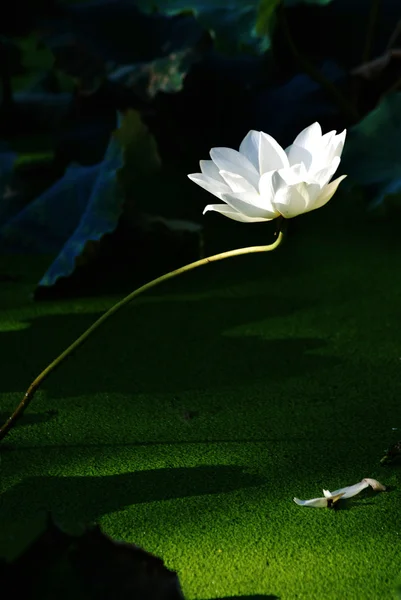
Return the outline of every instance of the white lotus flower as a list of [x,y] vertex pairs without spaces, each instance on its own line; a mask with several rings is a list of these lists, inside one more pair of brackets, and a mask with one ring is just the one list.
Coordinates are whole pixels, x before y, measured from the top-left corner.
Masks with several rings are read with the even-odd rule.
[[255,222],[268,221],[282,216],[288,219],[323,206],[331,199],[345,175],[329,183],[339,165],[347,130],[337,135],[334,130],[322,136],[321,126],[316,122],[302,131],[285,151],[269,134],[251,130],[243,140],[238,151],[228,148],[213,148],[210,152],[211,160],[200,160],[201,173],[187,175],[190,179],[214,195],[226,204],[208,204],[202,213],[212,210],[216,211],[232,219],[243,222]]
[[301,500],[295,497],[293,501],[302,506],[321,507],[332,507],[334,503],[341,499],[345,499],[350,498],[360,493],[364,489],[371,486],[374,491],[385,491],[386,487],[376,480],[369,478],[365,478],[356,484],[330,492],[329,490],[323,490],[324,497],[307,500]]

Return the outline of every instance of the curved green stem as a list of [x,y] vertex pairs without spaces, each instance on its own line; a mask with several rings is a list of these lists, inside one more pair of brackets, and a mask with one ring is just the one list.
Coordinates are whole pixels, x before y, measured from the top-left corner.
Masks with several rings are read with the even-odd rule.
[[96,321],[79,337],[39,374],[37,378],[32,382],[20,403],[12,414],[7,420],[0,430],[0,442],[5,437],[18,419],[22,415],[32,399],[37,389],[54,370],[77,349],[107,320],[135,298],[141,294],[163,282],[201,266],[228,258],[246,254],[272,251],[278,247],[283,239],[283,231],[281,227],[275,240],[271,245],[248,247],[229,251],[204,258],[184,266],[159,277],[144,285],[135,290],[113,306]]

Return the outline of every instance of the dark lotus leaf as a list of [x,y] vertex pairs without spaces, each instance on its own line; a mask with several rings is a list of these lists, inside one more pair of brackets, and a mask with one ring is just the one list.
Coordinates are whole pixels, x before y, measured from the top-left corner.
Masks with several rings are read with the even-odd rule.
[[47,73],[52,67],[54,63],[54,56],[48,47],[46,47],[36,35],[31,35],[19,41],[18,44],[21,54],[21,65],[24,71],[22,76],[13,78],[12,84],[15,91],[32,90],[36,88],[41,82]]
[[358,108],[362,114],[368,113],[388,94],[400,88],[401,72],[401,47],[390,49],[383,54],[354,68],[350,73],[352,77],[358,100]]
[[282,0],[260,0],[258,8],[256,25],[255,27],[257,34],[261,36],[263,35],[268,36],[271,32],[272,28],[274,24],[276,11],[278,7]]
[[[400,177],[393,179],[389,183],[376,186],[372,186],[373,196],[373,200],[370,204],[369,209],[374,210],[383,215],[392,214],[400,216],[401,208],[401,168],[400,170]],[[374,188],[378,187],[378,191]]]
[[397,74],[401,74],[401,48],[392,48],[382,55],[355,68],[351,71],[351,75],[368,80],[374,80],[384,75],[386,71],[392,71],[393,67]]
[[107,77],[110,81],[119,83],[131,88],[139,95],[147,99],[151,99],[159,92],[169,93],[181,91],[185,76],[193,62],[197,59],[197,54],[195,50],[190,47],[185,50],[174,52],[167,56],[147,63],[140,63],[118,67],[111,71]]
[[59,0],[36,0],[33,2],[30,0],[14,0],[7,3],[7,10],[3,10],[0,28],[0,36],[14,36],[20,38],[32,32],[39,17],[52,13],[57,14]]
[[380,460],[381,464],[388,464],[393,462],[393,461],[397,459],[401,459],[401,440],[387,448],[385,456]]
[[[0,573],[6,589],[13,590],[15,597],[25,597],[34,600],[50,599],[55,592],[60,592],[60,586],[66,588],[64,594],[57,593],[58,598],[65,599],[69,597],[67,591],[74,594],[75,590],[70,587],[71,580],[70,573],[67,572],[68,577],[63,577],[64,582],[59,582],[59,586],[55,585],[57,578],[54,574],[60,571],[60,566],[64,562],[73,538],[63,532],[48,518],[47,526],[36,538],[25,551],[10,562],[3,562],[0,566]],[[83,597],[73,595],[79,600]]]
[[400,140],[401,132],[401,93],[394,93],[385,97],[381,103],[356,125],[350,129],[344,149],[343,157],[345,172],[349,172],[350,180],[362,185],[375,184],[381,183],[386,186],[400,178],[401,150]]
[[400,143],[401,129],[401,93],[398,92],[385,97],[381,103],[356,125],[350,129],[342,157],[344,171],[349,174],[349,181],[348,185],[357,184],[365,187],[371,199],[370,208],[386,212],[399,212],[401,193],[401,147]]
[[[259,130],[267,131],[284,145],[290,144],[299,131],[318,120],[324,128],[326,120],[329,123],[337,118],[338,110],[321,89],[320,85],[305,74],[301,73],[296,75],[283,85],[274,86],[255,95],[249,111],[253,115],[252,128]],[[341,84],[345,78],[345,72],[334,62],[325,62],[321,69],[324,76],[337,85]]]
[[39,138],[39,145],[45,145],[47,151],[53,150],[52,143],[62,129],[74,105],[74,98],[69,92],[57,93],[39,91],[32,91],[14,92],[13,101],[8,108],[0,112],[0,127],[4,137],[12,147],[25,154],[23,146],[28,146],[29,151],[39,152],[39,148],[35,147],[35,141],[32,141],[32,136]]
[[13,206],[13,191],[10,186],[10,184],[12,177],[14,164],[17,157],[16,153],[6,150],[2,151],[0,147],[0,225],[6,221],[10,214],[12,214]]
[[71,554],[71,561],[83,584],[85,592],[91,598],[105,600],[109,598],[120,600],[139,598],[143,600],[181,600],[183,597],[176,573],[166,568],[161,559],[132,544],[116,541],[103,534],[100,529],[96,528],[85,533],[78,541],[74,550]]
[[132,544],[115,541],[101,532],[100,528],[93,528],[76,537],[65,533],[49,520],[46,528],[23,553],[11,562],[0,561],[0,573],[5,589],[13,590],[14,596],[30,598],[34,600],[49,600],[55,597],[63,599],[72,598],[79,600],[104,600],[112,598],[118,600],[184,600],[177,575],[165,567],[161,559]]
[[82,255],[88,242],[98,241],[106,234],[114,230],[121,214],[123,203],[122,193],[117,178],[117,171],[123,166],[123,150],[121,145],[113,135],[111,140],[101,163],[86,167],[75,165],[68,167],[63,177],[0,228],[0,245],[4,251],[19,253],[59,253],[56,259],[41,281],[40,285],[52,285],[60,277],[66,277],[74,271],[77,259]]
[[48,46],[47,48],[36,34],[30,34],[24,37],[15,39],[4,37],[0,39],[0,54],[1,62],[7,63],[7,72],[11,79],[12,87],[13,91],[21,91],[26,90],[30,91],[38,87],[48,71],[52,68],[54,61],[54,57]]
[[71,94],[67,92],[61,93],[37,92],[27,92],[18,92],[13,95],[15,106],[16,117],[28,123],[31,130],[43,132],[48,131],[54,131],[54,128],[58,127],[67,114],[72,102]]
[[198,55],[204,32],[194,18],[188,15],[174,17],[141,14],[133,1],[113,0],[98,0],[64,7],[64,18],[49,21],[44,38],[56,57],[56,67],[74,79],[85,93],[93,93],[107,76],[114,82],[126,85],[132,90],[148,97],[153,97],[158,91],[173,92],[181,90],[183,78]]
[[55,35],[48,37],[44,35],[44,38],[51,49],[55,57],[55,67],[62,73],[71,78],[74,83],[86,94],[92,93],[99,88],[105,77],[106,73],[104,61],[93,51],[85,40],[82,40],[71,32],[66,32],[59,35]]
[[[60,251],[69,237],[73,235],[79,225],[82,216],[88,217],[94,207],[102,208],[98,216],[109,223],[110,215],[105,215],[106,207],[113,205],[115,171],[122,166],[122,151],[116,141],[112,139],[104,159],[101,163],[87,167],[72,165],[68,167],[63,177],[4,225],[0,230],[0,242],[3,248],[12,252],[52,253]],[[72,267],[76,256],[88,238],[91,227],[86,225],[86,235],[79,235],[79,242],[74,244],[74,251],[71,257]],[[101,228],[100,223],[96,223],[94,230],[98,236],[106,232],[108,228],[105,222]],[[117,212],[112,209],[113,214]]]
[[[234,53],[244,49],[249,49],[256,53],[263,53],[269,46],[269,40],[264,27],[257,26],[259,11],[259,3],[252,0],[231,0],[231,2],[224,2],[220,0],[196,0],[192,2],[185,0],[137,0],[136,4],[145,14],[150,14],[157,8],[159,13],[169,16],[174,16],[186,13],[191,13],[203,28],[211,32],[218,48]],[[271,4],[274,0],[262,0],[261,4]]]
[[71,43],[74,37],[78,46],[97,57],[104,63],[110,62],[121,65],[151,61],[179,50],[196,45],[202,36],[202,29],[193,17],[186,15],[174,17],[167,17],[161,14],[143,14],[135,0],[95,0],[88,2],[65,5],[63,9],[63,17],[56,19],[51,19],[43,22],[43,35],[46,42],[56,55],[59,48]]
[[[316,66],[326,59],[335,61],[347,70],[356,67],[360,62],[366,43],[366,30],[372,3],[368,0],[336,0],[328,2],[301,0],[284,0],[288,23],[295,44],[300,54],[309,58]],[[400,6],[397,0],[380,0],[380,15],[375,22],[375,28],[371,43],[370,56],[377,56],[386,48],[394,28],[394,23],[400,19]],[[280,64],[280,73],[293,68],[294,64],[293,56],[280,26],[275,29],[273,37],[275,65]]]
[[300,4],[308,4],[315,5],[324,6],[328,4],[334,0],[284,0],[284,4],[289,7],[294,6]]

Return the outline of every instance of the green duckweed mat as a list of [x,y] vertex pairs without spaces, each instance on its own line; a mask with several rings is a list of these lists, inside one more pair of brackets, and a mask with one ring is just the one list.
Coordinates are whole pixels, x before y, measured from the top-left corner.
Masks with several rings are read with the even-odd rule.
[[[42,527],[46,512],[51,510],[57,522],[71,532],[83,523],[98,522],[109,535],[137,544],[163,558],[168,567],[177,571],[187,600],[234,598],[370,599],[395,598],[401,579],[401,465],[380,466],[385,447],[401,438],[401,240],[382,223],[332,223],[329,209],[319,221],[310,216],[299,220],[282,248],[271,254],[249,256],[210,265],[145,295],[112,319],[41,387],[23,419],[0,449],[0,555],[13,558]],[[33,377],[117,299],[109,296],[34,303],[29,296],[48,262],[43,259],[11,259],[1,258],[0,271],[12,271],[18,279],[0,283],[1,414],[3,418],[16,406]],[[365,477],[375,477],[389,488],[383,493],[363,492],[338,510],[301,508],[291,499],[321,497],[323,488],[334,489],[355,483]],[[236,246],[245,226],[223,222],[231,243],[221,240],[216,251]],[[255,243],[261,243],[261,229],[255,227]]]

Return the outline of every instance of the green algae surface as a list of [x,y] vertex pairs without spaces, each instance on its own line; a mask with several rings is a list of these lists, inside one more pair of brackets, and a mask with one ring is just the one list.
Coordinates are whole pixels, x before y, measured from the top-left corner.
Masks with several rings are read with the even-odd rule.
[[[400,242],[386,224],[366,222],[355,228],[349,222],[333,221],[329,209],[323,218],[300,218],[284,246],[272,254],[247,256],[203,268],[144,295],[112,319],[43,384],[25,415],[0,448],[0,554],[11,559],[41,530],[48,510],[65,530],[75,531],[86,523],[98,522],[109,535],[137,544],[163,558],[168,567],[177,571],[187,600],[235,598],[369,599],[394,598],[401,579],[401,465],[380,466],[385,448],[401,437],[401,311]],[[34,303],[30,295],[46,265],[45,259],[1,258],[0,271],[12,271],[17,279],[0,283],[1,418],[5,418],[18,402],[34,377],[118,298],[107,296]],[[364,492],[335,510],[298,507],[291,499],[321,497],[323,488],[334,489],[355,483],[364,477],[375,477],[389,488],[384,493]],[[252,229],[215,219],[215,238],[221,225],[227,234],[215,251],[237,246]],[[254,244],[265,243],[257,226]]]

